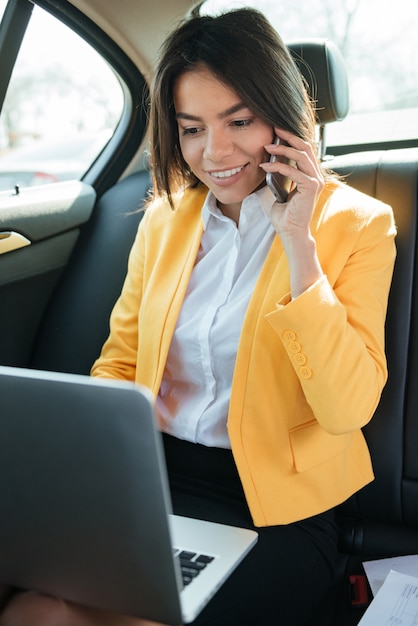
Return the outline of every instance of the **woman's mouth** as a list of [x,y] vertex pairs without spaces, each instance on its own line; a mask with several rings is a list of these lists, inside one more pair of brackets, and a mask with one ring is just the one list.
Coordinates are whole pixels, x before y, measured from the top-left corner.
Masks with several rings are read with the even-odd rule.
[[208,172],[210,176],[217,179],[217,180],[221,180],[228,179],[240,173],[245,167],[245,165],[242,166],[226,170],[214,171]]

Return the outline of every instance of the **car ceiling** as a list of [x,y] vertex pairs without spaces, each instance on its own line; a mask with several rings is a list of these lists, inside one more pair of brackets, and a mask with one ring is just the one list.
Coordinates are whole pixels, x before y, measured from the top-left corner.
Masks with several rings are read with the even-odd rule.
[[103,0],[71,0],[72,4],[93,21],[117,43],[145,75],[153,65],[160,46],[167,34],[183,16],[197,4],[196,0],[118,0],[118,2],[107,2]]

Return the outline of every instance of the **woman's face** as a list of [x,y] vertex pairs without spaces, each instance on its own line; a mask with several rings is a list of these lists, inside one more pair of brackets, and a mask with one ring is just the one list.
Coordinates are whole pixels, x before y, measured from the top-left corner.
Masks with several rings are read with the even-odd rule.
[[258,164],[269,160],[264,146],[272,142],[274,133],[272,127],[253,114],[232,89],[223,84],[204,66],[183,74],[174,83],[174,103],[179,133],[180,147],[184,159],[195,176],[211,190],[217,199],[219,208],[227,215],[238,214],[243,198],[264,184],[265,174]]

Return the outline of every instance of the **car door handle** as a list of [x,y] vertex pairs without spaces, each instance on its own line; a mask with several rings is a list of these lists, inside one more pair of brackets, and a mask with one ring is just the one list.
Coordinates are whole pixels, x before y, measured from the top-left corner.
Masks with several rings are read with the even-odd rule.
[[26,246],[30,245],[31,241],[19,233],[12,231],[4,231],[0,233],[0,255]]

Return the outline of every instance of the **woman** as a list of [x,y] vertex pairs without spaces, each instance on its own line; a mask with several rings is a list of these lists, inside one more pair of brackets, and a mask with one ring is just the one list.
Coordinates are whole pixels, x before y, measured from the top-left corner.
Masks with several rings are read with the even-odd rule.
[[[151,155],[156,193],[142,221],[130,257],[127,279],[111,317],[110,334],[91,375],[133,380],[152,389],[164,441],[175,512],[258,529],[259,543],[194,623],[210,625],[280,624],[295,626],[306,624],[333,580],[337,552],[333,508],[373,479],[370,457],[360,429],[372,418],[387,376],[384,348],[384,322],[395,253],[392,209],[348,187],[322,170],[316,154],[314,112],[296,67],[280,38],[260,13],[245,8],[216,17],[194,17],[177,28],[164,44],[151,99]],[[43,610],[52,624],[89,624],[140,625],[140,620],[107,614],[32,595],[18,594],[7,606],[0,624],[39,623],[12,620],[15,615],[27,616]],[[291,190],[286,203],[278,203],[264,181],[269,171],[291,179]],[[280,157],[275,163],[268,162],[271,155]]]

